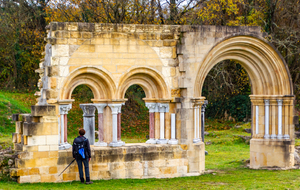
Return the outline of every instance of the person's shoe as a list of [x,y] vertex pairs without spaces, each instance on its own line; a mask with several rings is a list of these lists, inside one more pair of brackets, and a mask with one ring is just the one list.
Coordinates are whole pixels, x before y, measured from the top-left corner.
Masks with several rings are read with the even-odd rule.
[[84,178],[80,178],[81,183],[84,184]]
[[86,177],[86,184],[93,184],[92,180],[91,182],[89,176],[87,179]]

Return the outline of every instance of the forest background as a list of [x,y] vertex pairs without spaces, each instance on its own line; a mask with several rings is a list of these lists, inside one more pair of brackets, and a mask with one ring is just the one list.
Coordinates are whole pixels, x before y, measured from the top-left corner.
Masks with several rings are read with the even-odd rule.
[[[51,21],[64,22],[82,22],[115,23],[133,24],[206,25],[249,26],[260,26],[263,32],[267,33],[267,40],[274,44],[283,56],[289,68],[291,75],[298,108],[300,103],[300,84],[299,80],[300,68],[300,7],[299,0],[0,0],[0,89],[7,91],[28,92],[33,93],[38,89],[36,85],[40,76],[34,72],[38,68],[44,52],[46,32],[45,28]],[[249,95],[251,94],[251,85],[247,74],[240,64],[232,60],[226,60],[214,67],[207,76],[203,89],[203,95],[210,101],[207,110],[207,117],[214,119],[232,119],[238,121],[247,121],[250,117],[251,111]],[[145,125],[146,130],[147,110],[140,99],[145,96],[140,86],[132,86],[125,95],[130,99],[123,111],[122,123],[131,122],[130,118],[138,116],[145,120],[137,122],[133,125]],[[92,94],[87,92],[87,87],[80,87],[73,92],[73,98],[82,102],[92,99]],[[74,117],[81,111],[79,106],[75,107],[78,112]],[[79,124],[81,120],[74,122]]]

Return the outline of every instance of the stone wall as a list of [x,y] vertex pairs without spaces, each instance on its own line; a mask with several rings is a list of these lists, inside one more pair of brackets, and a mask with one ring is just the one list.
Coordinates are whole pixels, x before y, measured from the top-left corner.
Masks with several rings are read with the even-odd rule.
[[[105,147],[91,147],[92,156],[90,164],[90,175],[92,180],[128,178],[164,178],[190,176],[193,174],[188,174],[190,169],[188,163],[187,154],[187,150],[183,150],[180,145],[155,145],[134,144],[115,148]],[[22,152],[16,160],[16,169],[11,169],[11,176],[18,176],[18,183],[35,182],[64,182],[68,181],[79,180],[78,168],[76,162],[71,165],[61,176],[58,176],[69,163],[73,160],[70,148],[69,150],[34,152]],[[199,175],[197,172],[193,175]]]

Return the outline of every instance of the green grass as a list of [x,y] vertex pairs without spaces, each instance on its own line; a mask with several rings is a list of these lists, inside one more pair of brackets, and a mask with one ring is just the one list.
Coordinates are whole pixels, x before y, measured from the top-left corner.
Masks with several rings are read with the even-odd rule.
[[17,113],[30,113],[30,106],[35,104],[35,99],[32,93],[13,93],[2,91],[0,91],[0,145],[1,145],[5,148],[11,146],[12,146],[12,133],[15,132],[15,124],[11,119],[12,114]]
[[[249,159],[249,154],[250,146],[236,135],[251,136],[243,130],[250,127],[250,123],[243,124],[239,122],[240,128],[234,128],[237,124],[233,122],[224,122],[216,120],[208,120],[206,129],[210,134],[204,138],[206,142],[211,142],[211,144],[204,146],[209,153],[205,159],[206,170],[210,169],[215,171],[215,175],[209,174],[193,177],[185,177],[169,179],[129,179],[107,180],[100,180],[94,181],[94,184],[88,186],[80,184],[79,182],[53,183],[19,184],[14,182],[4,181],[0,181],[0,189],[72,189],[72,190],[89,188],[87,189],[181,189],[271,189],[300,189],[300,170],[277,171],[257,170],[252,170],[245,167],[245,160]],[[4,92],[0,91],[0,144],[11,145],[11,132],[15,131],[14,123],[11,122],[10,117],[12,113],[19,113],[30,112],[29,106],[34,104],[34,98],[32,94],[21,94]],[[142,133],[137,135],[133,134],[123,135],[122,140],[128,143],[146,142],[146,134]],[[296,144],[300,145],[300,141],[296,139]]]

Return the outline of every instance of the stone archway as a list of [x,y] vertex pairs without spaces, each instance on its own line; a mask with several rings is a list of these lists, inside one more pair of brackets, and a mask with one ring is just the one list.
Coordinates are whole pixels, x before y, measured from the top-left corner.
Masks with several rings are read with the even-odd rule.
[[75,70],[66,78],[61,90],[60,91],[60,99],[62,100],[71,98],[72,91],[79,85],[84,84],[88,86],[92,91],[94,95],[94,99],[111,99],[114,97],[114,93],[116,89],[114,81],[107,73],[97,68],[89,67],[82,67]]
[[170,138],[170,130],[171,132],[170,119],[169,107],[170,99],[170,91],[163,77],[157,72],[153,69],[146,67],[139,67],[132,69],[121,77],[118,90],[117,91],[117,99],[123,99],[125,95],[127,89],[131,86],[135,84],[141,86],[144,91],[147,97],[143,99],[145,103],[149,110],[149,140],[145,143],[154,144],[166,144]]
[[125,93],[126,91],[131,85],[136,84],[140,85],[142,87],[146,94],[146,98],[149,99],[169,99],[170,97],[170,91],[163,77],[157,72],[153,69],[146,67],[138,67],[133,69],[132,69],[122,76],[119,83],[119,87],[117,91],[117,98],[120,99],[124,98]]
[[268,43],[260,39],[249,36],[234,36],[226,39],[220,42],[212,48],[203,61],[198,67],[197,74],[195,79],[194,96],[202,100],[205,98],[201,96],[202,87],[205,79],[208,73],[214,65],[226,59],[232,59],[238,61],[244,67],[248,74],[252,85],[252,95],[250,96],[252,104],[252,127],[253,135],[250,144],[250,168],[256,168],[277,166],[282,167],[290,167],[294,165],[293,156],[294,149],[293,102],[294,99],[291,78],[285,62],[277,51]]

